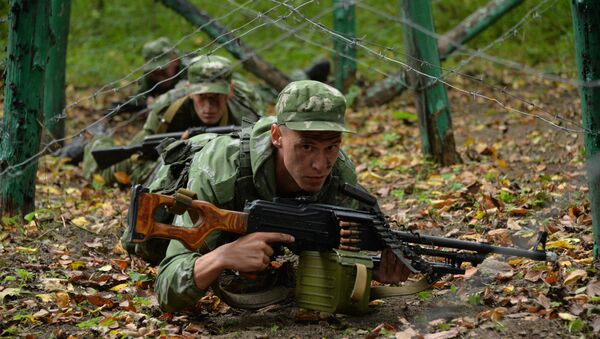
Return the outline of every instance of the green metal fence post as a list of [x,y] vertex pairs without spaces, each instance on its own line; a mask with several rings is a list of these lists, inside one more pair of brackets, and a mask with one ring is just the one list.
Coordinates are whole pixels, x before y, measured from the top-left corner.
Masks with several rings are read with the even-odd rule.
[[5,81],[4,106],[5,111],[0,144],[0,200],[0,215],[23,215],[33,210],[35,206],[35,183],[37,168],[37,159],[30,160],[39,151],[41,128],[43,121],[42,109],[44,90],[44,73],[47,61],[49,1],[45,0],[10,0],[9,5],[9,32],[7,52],[7,68]]
[[[44,113],[45,126],[48,134],[46,142],[56,139],[60,139],[64,138],[65,130],[65,120],[66,116],[63,112],[65,105],[65,72],[67,45],[70,18],[71,0],[51,0],[51,4],[49,21],[52,38],[50,39],[51,43],[48,50],[48,63],[45,76]],[[64,143],[55,144],[58,147]]]
[[422,150],[425,155],[430,157],[436,162],[443,165],[448,165],[460,162],[460,158],[456,151],[451,121],[451,114],[446,89],[443,83],[435,79],[441,78],[442,74],[436,39],[413,26],[417,25],[430,32],[435,32],[434,28],[430,0],[400,0],[401,14],[405,23],[413,23],[414,25],[404,24],[404,30],[405,44],[411,70],[407,71],[411,86],[415,91],[415,103],[418,111]]
[[[600,2],[596,0],[572,0],[572,13],[575,36],[576,58],[578,70],[582,84],[579,88],[581,101],[583,125],[590,133],[585,133],[584,140],[588,165],[588,174],[589,194],[592,216],[592,224],[594,243],[594,258],[598,260],[600,253],[600,174],[597,168],[592,171],[591,165],[600,163],[600,84],[600,35]],[[595,81],[594,85],[585,85]]]
[[[493,24],[503,16],[517,6],[521,4],[525,0],[491,0],[484,6],[474,12],[452,29],[439,38],[438,47],[441,61],[445,59],[457,49],[457,46],[463,45]],[[364,100],[364,104],[368,106],[376,106],[384,104],[388,102],[400,94],[407,88],[404,71],[390,76],[376,83],[367,89]]]
[[[333,56],[335,68],[335,87],[345,93],[355,80],[356,70],[356,47],[341,39],[334,37],[334,47],[335,51]],[[334,11],[333,12],[333,27],[334,31],[350,39],[354,39],[356,35],[355,5],[353,0],[333,0]]]

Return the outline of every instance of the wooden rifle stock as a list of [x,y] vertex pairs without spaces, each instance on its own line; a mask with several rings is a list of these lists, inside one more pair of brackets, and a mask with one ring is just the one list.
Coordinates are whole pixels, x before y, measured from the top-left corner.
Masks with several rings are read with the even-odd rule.
[[179,240],[188,249],[194,251],[198,249],[210,233],[216,231],[222,231],[239,234],[247,233],[247,213],[232,211],[221,209],[208,202],[196,200],[186,200],[187,210],[190,214],[199,216],[195,226],[191,228],[181,227],[157,222],[154,218],[157,209],[163,206],[170,208],[176,204],[176,197],[159,194],[151,194],[139,184],[132,189],[132,204],[129,215],[130,241],[136,243],[140,243],[154,237]]

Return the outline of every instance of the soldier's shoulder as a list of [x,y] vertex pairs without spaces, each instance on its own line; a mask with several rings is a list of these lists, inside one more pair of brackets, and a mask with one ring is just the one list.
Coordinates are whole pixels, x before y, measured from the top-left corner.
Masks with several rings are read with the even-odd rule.
[[201,150],[196,153],[191,163],[189,176],[190,180],[188,187],[202,196],[209,197],[215,203],[222,205],[231,201],[235,194],[235,184],[239,170],[239,163],[240,139],[230,135],[213,135],[205,134],[189,140],[196,146],[203,144]]

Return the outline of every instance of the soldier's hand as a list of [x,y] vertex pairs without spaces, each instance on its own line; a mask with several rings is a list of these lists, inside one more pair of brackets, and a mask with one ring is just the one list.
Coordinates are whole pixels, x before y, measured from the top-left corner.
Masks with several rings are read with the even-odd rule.
[[233,242],[220,247],[225,247],[222,253],[225,257],[227,268],[237,270],[240,272],[255,272],[263,270],[270,264],[270,257],[275,252],[270,244],[277,243],[292,243],[295,239],[290,235],[282,233],[268,232],[257,232],[242,236]]
[[190,135],[190,134],[189,130],[185,130],[187,131],[184,131],[181,137],[181,140],[185,140],[189,139]]
[[396,256],[391,249],[387,248],[382,251],[381,256],[380,266],[373,271],[373,279],[374,279],[380,282],[389,284],[401,282],[407,280],[411,272],[409,268],[404,265]]

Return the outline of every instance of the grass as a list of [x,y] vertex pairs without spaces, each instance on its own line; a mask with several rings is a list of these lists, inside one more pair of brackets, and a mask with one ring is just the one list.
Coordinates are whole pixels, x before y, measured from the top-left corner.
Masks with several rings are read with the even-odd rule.
[[[207,52],[206,44],[212,40],[202,33],[197,33],[194,28],[182,18],[156,0],[73,0],[67,66],[67,82],[78,87],[98,86],[122,78],[143,63],[139,52],[144,42],[164,35],[175,41],[186,37],[178,47],[182,52],[200,49],[199,53]],[[575,69],[570,7],[569,1],[547,0],[546,10],[533,15],[515,34],[488,50],[489,54],[533,67],[540,71],[566,74],[573,78]],[[270,48],[264,48],[267,44],[281,37],[282,31],[271,26],[256,27],[264,21],[258,19],[241,29],[237,34],[245,34],[250,28],[256,28],[241,39],[256,50],[263,58],[288,72],[296,68],[303,68],[318,58],[327,57],[332,53],[327,49],[332,45],[330,36],[310,25],[304,26],[299,34],[311,44],[296,38],[285,38]],[[360,2],[388,15],[378,14],[361,7],[357,8],[357,35],[370,47],[395,59],[404,60],[402,41],[402,27],[392,18],[399,17],[397,1],[364,0]],[[264,12],[274,7],[275,3],[268,0],[253,1],[235,0],[210,1],[190,0],[214,18],[229,15],[219,21],[227,28],[237,28],[255,19],[256,15],[244,10],[237,10],[235,3],[243,4],[255,11]],[[485,4],[488,0],[475,0],[445,1],[433,0],[433,7],[437,32],[445,32],[473,11]],[[468,44],[468,48],[481,48],[494,40],[524,17],[529,10],[544,0],[525,2]],[[384,77],[371,69],[376,68],[388,73],[396,71],[400,65],[367,54],[364,50],[359,50],[358,59],[369,66],[359,65],[359,76],[371,80]],[[310,18],[321,15],[319,21],[331,28],[331,0],[317,0],[306,4],[300,11]],[[293,27],[301,26],[303,21],[296,16],[292,15],[280,22]],[[0,44],[6,46],[8,23],[0,21]],[[463,59],[464,55],[455,54],[443,66],[452,67]],[[0,20],[7,17],[8,1],[0,1]],[[490,68],[489,64],[476,61],[470,67],[476,70]],[[282,8],[277,8],[268,14],[274,19],[286,13]],[[297,6],[307,1],[294,0],[289,2]],[[1,50],[0,57],[4,59],[7,51]]]

